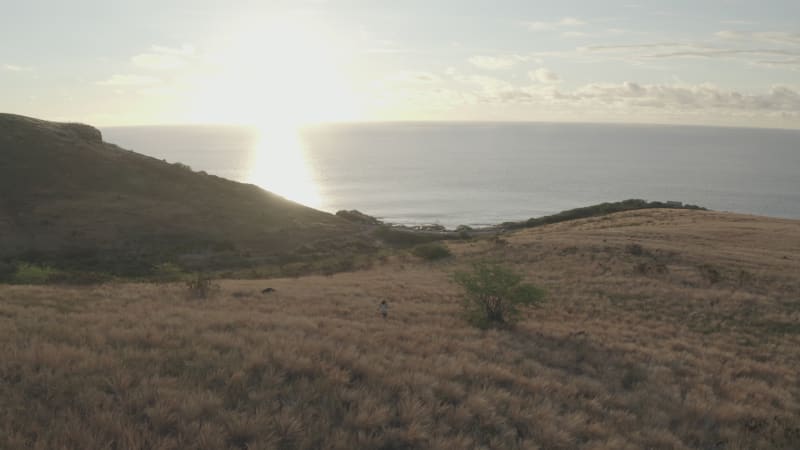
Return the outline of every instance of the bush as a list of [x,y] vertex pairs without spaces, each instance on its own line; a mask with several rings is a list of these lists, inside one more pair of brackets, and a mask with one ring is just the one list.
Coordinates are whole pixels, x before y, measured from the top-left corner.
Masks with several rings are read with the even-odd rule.
[[372,225],[382,225],[383,222],[374,217],[368,215],[361,212],[357,210],[338,210],[335,215],[346,220],[351,222]]
[[389,226],[380,226],[372,233],[375,237],[381,240],[388,245],[401,248],[406,248],[422,244],[452,238],[445,234],[415,231]]
[[54,270],[48,267],[27,263],[21,263],[17,265],[16,270],[11,279],[12,282],[16,284],[43,284],[47,283],[55,272]]
[[197,273],[195,276],[186,282],[189,295],[191,298],[206,299],[221,289],[219,285],[213,282],[213,279],[208,275],[201,273]]
[[172,282],[181,280],[184,276],[184,273],[178,265],[170,262],[163,262],[165,263],[156,264],[153,268],[153,279],[158,282]]
[[464,312],[468,321],[472,324],[481,328],[500,327],[512,324],[520,317],[519,306],[534,306],[544,299],[545,293],[542,289],[530,284],[521,283],[522,277],[511,270],[499,264],[486,262],[474,263],[472,272],[457,272],[454,276],[454,281],[467,291],[463,301]]
[[48,279],[48,283],[72,285],[92,285],[104,283],[113,280],[112,276],[106,273],[98,272],[63,271],[59,271],[50,275]]
[[412,249],[412,254],[423,259],[430,261],[438,260],[452,256],[451,251],[443,244],[437,242],[435,243],[431,243],[419,245]]
[[710,285],[714,285],[722,280],[722,276],[718,269],[708,264],[704,264],[700,266],[699,265],[698,270],[702,278],[707,281]]

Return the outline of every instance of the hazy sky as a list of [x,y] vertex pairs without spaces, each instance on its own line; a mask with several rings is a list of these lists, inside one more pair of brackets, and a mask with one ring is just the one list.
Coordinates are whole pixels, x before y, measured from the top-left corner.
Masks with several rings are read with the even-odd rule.
[[83,121],[98,125],[181,123],[246,123],[387,120],[501,120],[645,122],[734,125],[800,128],[800,0],[551,1],[317,0],[300,1],[114,0],[80,1],[0,0],[0,110],[56,120]]

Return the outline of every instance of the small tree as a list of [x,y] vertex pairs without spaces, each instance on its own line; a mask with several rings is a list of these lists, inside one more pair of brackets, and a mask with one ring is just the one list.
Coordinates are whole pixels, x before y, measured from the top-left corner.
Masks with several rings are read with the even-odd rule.
[[220,286],[214,282],[210,275],[202,273],[198,273],[186,281],[187,290],[190,297],[198,299],[206,299],[213,295],[220,290]]
[[452,256],[452,252],[443,244],[439,242],[433,242],[429,243],[423,244],[417,246],[412,249],[412,254],[423,259],[430,261],[434,261]]
[[542,289],[530,284],[522,284],[522,277],[511,270],[497,263],[483,262],[474,263],[472,272],[457,272],[454,276],[454,281],[467,291],[463,301],[464,310],[467,320],[474,325],[484,329],[494,326],[500,327],[512,324],[518,319],[520,314],[519,307],[536,305],[543,300],[545,293]]

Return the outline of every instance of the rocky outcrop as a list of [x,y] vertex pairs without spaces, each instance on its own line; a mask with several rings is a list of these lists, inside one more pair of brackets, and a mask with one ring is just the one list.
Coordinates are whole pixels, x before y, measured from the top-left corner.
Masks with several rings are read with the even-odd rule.
[[102,142],[102,133],[97,129],[91,126],[79,123],[67,123],[62,125],[62,127],[76,135],[80,139],[89,142],[94,142],[98,143]]

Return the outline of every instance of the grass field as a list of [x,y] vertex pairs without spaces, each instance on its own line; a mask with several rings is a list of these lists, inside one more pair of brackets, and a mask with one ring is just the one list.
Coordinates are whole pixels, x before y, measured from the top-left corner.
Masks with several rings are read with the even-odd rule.
[[[75,449],[299,448],[372,449],[436,448],[451,449],[798,449],[800,441],[800,222],[700,211],[646,210],[550,225],[492,239],[446,243],[455,256],[432,263],[402,253],[367,271],[290,279],[220,281],[220,292],[206,300],[189,298],[181,284],[110,284],[88,287],[0,286],[0,448]],[[460,292],[450,275],[475,260],[501,260],[549,292],[544,306],[529,311],[515,329],[482,331],[468,326],[460,316]],[[381,320],[377,307],[382,298],[390,303],[389,319]],[[277,292],[261,294],[268,285]]]

